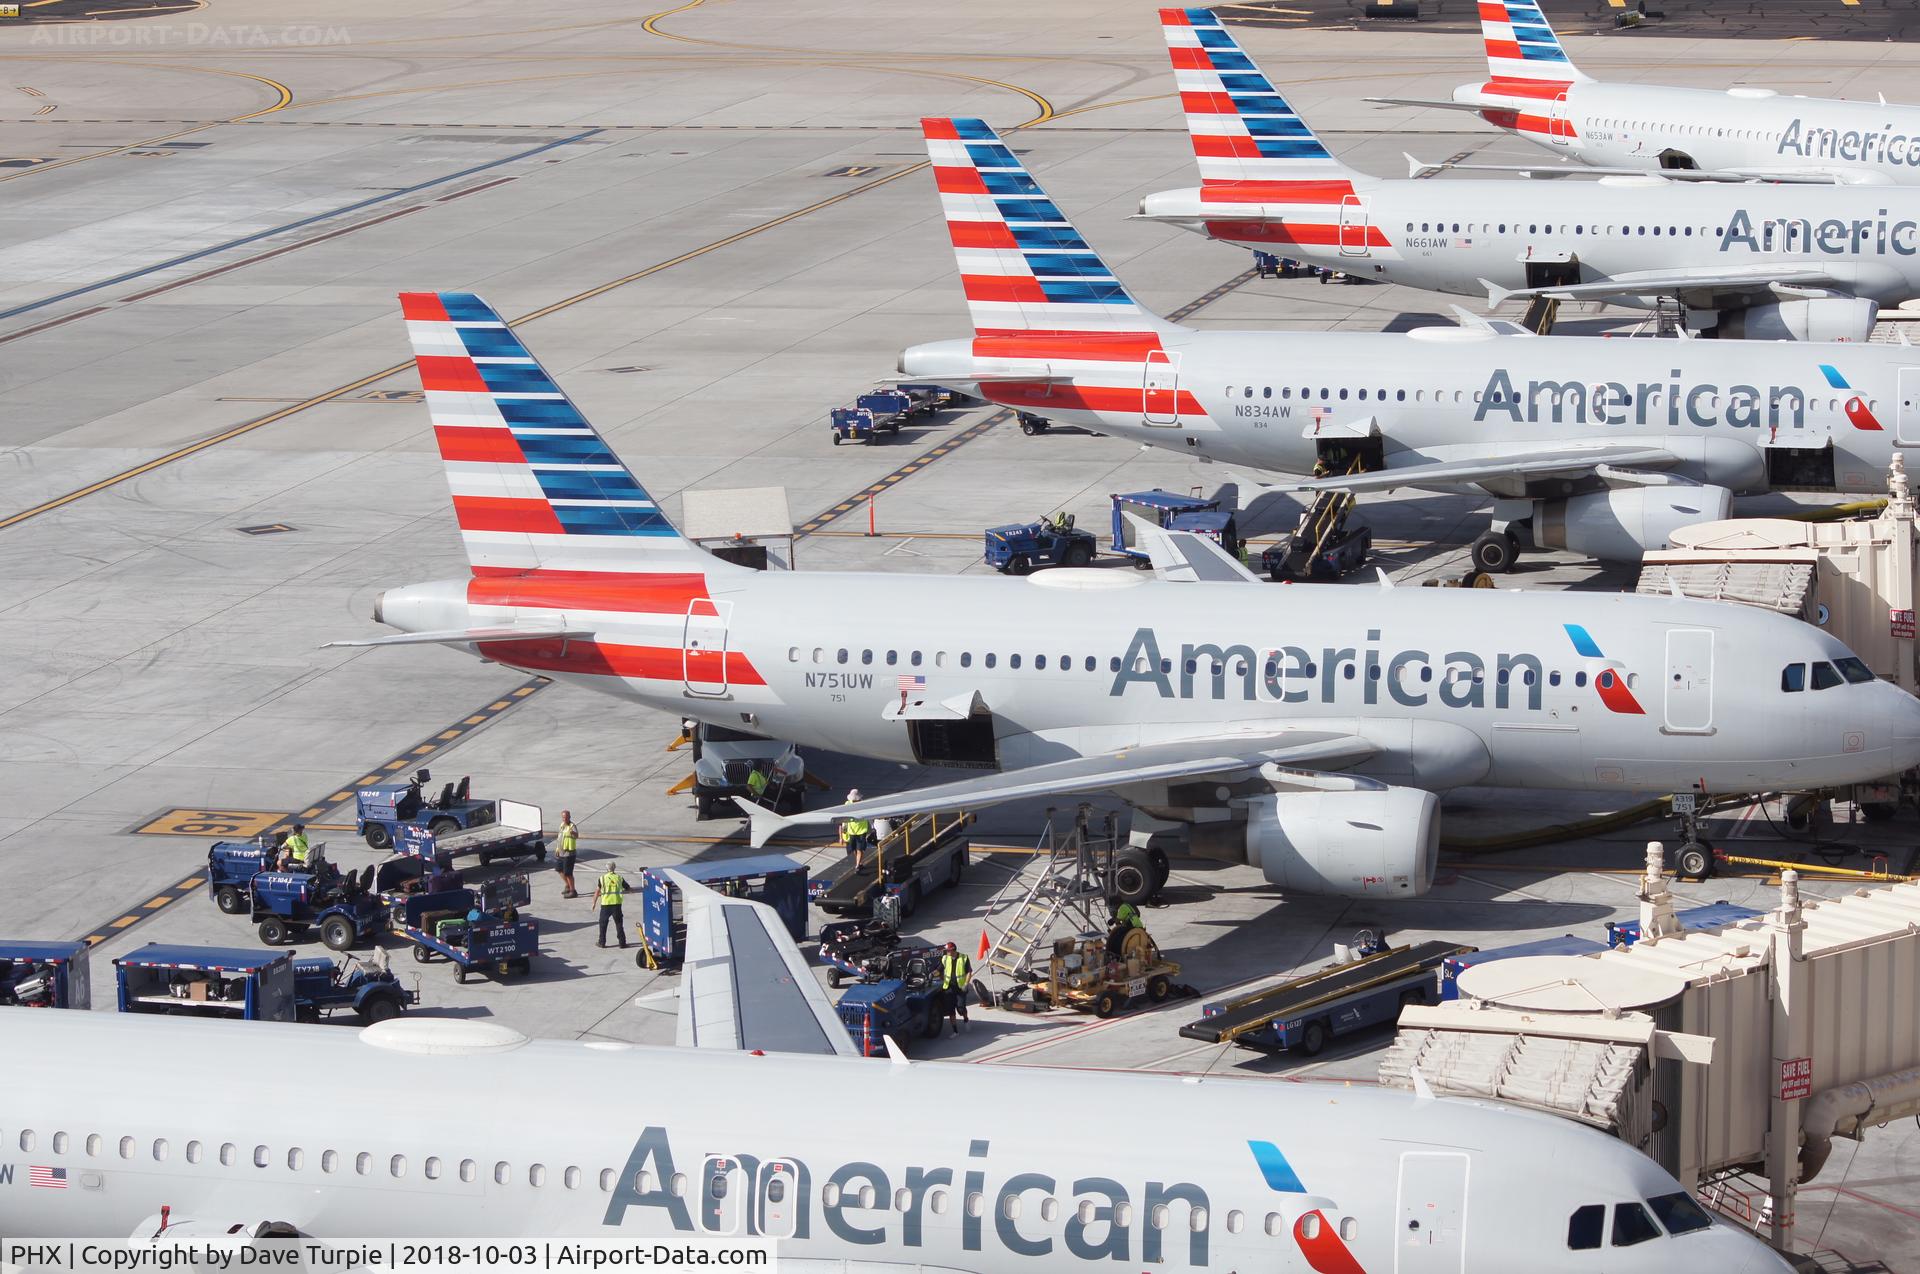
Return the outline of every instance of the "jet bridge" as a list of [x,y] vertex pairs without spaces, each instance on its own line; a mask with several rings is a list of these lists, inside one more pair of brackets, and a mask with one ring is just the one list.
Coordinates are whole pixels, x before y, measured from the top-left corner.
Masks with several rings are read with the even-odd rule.
[[1423,1081],[1437,1093],[1497,1097],[1593,1124],[1641,1148],[1708,1200],[1743,1197],[1727,1185],[1745,1175],[1761,1178],[1771,1206],[1741,1219],[1769,1218],[1774,1245],[1785,1250],[1793,1234],[1795,1188],[1820,1173],[1836,1137],[1862,1138],[1867,1128],[1920,1113],[1920,911],[1920,881],[1817,900],[1801,898],[1796,872],[1783,872],[1778,905],[1769,913],[1715,930],[1684,930],[1675,918],[1659,844],[1653,843],[1641,891],[1641,938],[1631,946],[1580,956],[1521,957],[1482,965],[1461,975],[1462,999],[1402,1012],[1398,1037],[1381,1064],[1381,1083],[1409,1089]]

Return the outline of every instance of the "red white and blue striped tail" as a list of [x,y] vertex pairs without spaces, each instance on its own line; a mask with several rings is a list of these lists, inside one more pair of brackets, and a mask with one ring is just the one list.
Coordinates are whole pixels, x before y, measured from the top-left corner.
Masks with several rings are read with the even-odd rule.
[[465,545],[475,576],[560,572],[597,574],[682,572],[722,568],[680,535],[648,493],[492,308],[471,293],[401,293],[400,301]]
[[1161,9],[1162,26],[1203,183],[1347,181],[1346,193],[1351,193],[1353,171],[1335,159],[1302,118],[1260,70],[1210,9]]
[[1544,81],[1560,88],[1589,78],[1575,68],[1536,0],[1477,0],[1491,79],[1497,82],[1505,80]]
[[1110,269],[1070,223],[989,125],[979,119],[925,118],[921,123],[974,326],[980,335],[1010,335],[1027,332],[1135,332],[1156,330],[1164,325],[1132,299]]

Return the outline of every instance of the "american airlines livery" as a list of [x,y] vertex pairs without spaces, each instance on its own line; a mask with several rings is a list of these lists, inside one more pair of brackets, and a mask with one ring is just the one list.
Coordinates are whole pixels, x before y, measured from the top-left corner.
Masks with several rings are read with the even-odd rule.
[[1376,98],[1389,103],[1470,110],[1496,126],[1581,164],[1630,170],[1696,170],[1711,178],[1805,180],[1877,185],[1920,185],[1920,106],[1789,96],[1761,87],[1734,87],[1724,91],[1595,81],[1575,67],[1536,0],[1478,0],[1490,76],[1485,81],[1457,86],[1450,102]]
[[[1493,527],[1472,546],[1480,570],[1508,570],[1524,543],[1633,562],[1680,526],[1725,517],[1732,494],[1772,489],[1877,491],[1895,446],[1920,446],[1920,349],[1872,344],[1538,337],[1489,324],[1387,333],[1195,330],[1166,322],[1140,306],[995,133],[980,120],[934,118],[922,122],[975,336],[910,347],[898,367],[908,379],[955,385],[1005,405],[1187,454],[1284,474],[1331,473],[1336,476],[1281,484],[1295,490],[1478,489],[1494,496]],[[1347,183],[1313,183],[1339,198],[1322,206],[1331,239]],[[1303,135],[1256,144],[1293,150],[1318,144]],[[1249,121],[1237,114],[1228,118],[1245,144]],[[1378,249],[1389,242],[1376,224],[1366,234]]]
[[1373,178],[1338,161],[1209,9],[1164,9],[1162,22],[1201,177],[1200,187],[1148,195],[1140,204],[1140,216],[1379,280],[1453,294],[1603,299],[1646,306],[1670,296],[1686,307],[1688,328],[1724,337],[1861,341],[1869,337],[1880,307],[1920,297],[1920,190],[1808,184],[1675,182],[1650,174],[1565,182],[1517,178],[1460,182]]
[[[8,1049],[9,1093],[0,1103],[0,1230],[11,1240],[47,1236],[231,1236],[394,1237],[398,1236],[772,1238],[784,1268],[842,1274],[1050,1274],[1140,1268],[1184,1274],[1254,1270],[1328,1274],[1534,1274],[1541,1270],[1745,1274],[1789,1269],[1756,1238],[1708,1216],[1668,1173],[1624,1143],[1567,1120],[1497,1104],[1356,1086],[860,1059],[778,917],[762,903],[724,899],[682,877],[689,942],[676,1047],[529,1039],[494,1023],[399,1018],[364,1030],[0,1008]],[[306,1074],[333,1077],[457,1068],[458,1082],[419,1084],[399,1102],[288,1100],[288,1060]],[[138,1051],[141,1084],[101,1083],[102,1060]],[[476,1118],[475,1094],[513,1094],[514,1119]],[[220,1101],[155,1102],[154,1092],[193,1092],[218,1074]],[[880,1105],[917,1112],[905,1121],[849,1117]]]
[[469,293],[404,294],[402,303],[472,575],[385,590],[373,618],[402,632],[339,645],[445,643],[491,661],[618,695],[660,711],[842,753],[972,772],[958,781],[787,818],[754,806],[751,834],[758,845],[787,823],[970,807],[1065,793],[1112,791],[1157,819],[1245,824],[1233,849],[1284,889],[1368,896],[1418,896],[1433,880],[1441,790],[1472,784],[1635,791],[1801,791],[1875,780],[1920,762],[1920,702],[1875,677],[1832,636],[1786,616],[1730,605],[1628,595],[1265,585],[1204,537],[1143,529],[1156,570],[1055,569],[1027,577],[761,572],[717,560],[687,541],[493,310]]

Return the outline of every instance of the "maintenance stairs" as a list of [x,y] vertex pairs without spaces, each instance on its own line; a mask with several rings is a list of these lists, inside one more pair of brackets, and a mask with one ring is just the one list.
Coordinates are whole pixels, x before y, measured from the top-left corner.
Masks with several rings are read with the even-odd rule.
[[1073,924],[1075,935],[1101,933],[1105,927],[1107,882],[1118,837],[1112,813],[1106,815],[1103,827],[1097,832],[1088,825],[1090,806],[1082,804],[1069,820],[1057,820],[1051,809],[1031,863],[1015,874],[988,903],[985,927],[989,947],[977,965],[977,976],[995,975],[1018,984],[1027,980],[1036,952],[1046,954],[1049,937],[1063,915]]

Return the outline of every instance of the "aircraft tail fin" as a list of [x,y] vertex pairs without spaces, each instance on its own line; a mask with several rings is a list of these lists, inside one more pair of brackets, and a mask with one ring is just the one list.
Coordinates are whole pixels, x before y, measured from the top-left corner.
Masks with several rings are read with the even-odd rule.
[[1338,188],[1332,202],[1351,192],[1356,171],[1338,161],[1241,47],[1211,9],[1160,9],[1163,31],[1204,188],[1255,182],[1308,192],[1310,187]]
[[1548,83],[1560,88],[1589,78],[1575,67],[1536,0],[1479,0],[1478,5],[1490,75],[1493,81],[1531,81]]
[[1139,305],[991,127],[979,119],[933,117],[920,121],[975,329],[980,336],[1016,336],[1026,333],[1134,333],[1158,331],[1168,326]]
[[518,576],[554,572],[609,574],[709,573],[738,569],[702,553],[679,533],[649,494],[496,312],[476,295],[461,292],[401,293],[400,300],[463,539],[474,576]]

